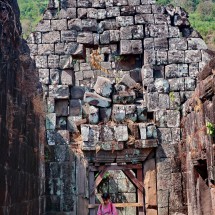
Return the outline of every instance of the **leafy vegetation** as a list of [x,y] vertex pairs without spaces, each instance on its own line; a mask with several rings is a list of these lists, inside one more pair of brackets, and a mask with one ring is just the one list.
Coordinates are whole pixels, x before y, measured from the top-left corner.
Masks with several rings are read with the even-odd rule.
[[[185,8],[189,13],[190,17],[190,21],[193,27],[198,30],[205,40],[210,47],[215,50],[215,0],[179,0],[181,1],[175,0],[157,0],[158,3],[164,5],[171,4]],[[22,27],[23,27],[23,34],[25,38],[31,32],[42,17],[42,15],[48,3],[48,0],[18,0],[19,5],[20,7]]]
[[33,31],[37,23],[42,19],[42,15],[48,4],[48,0],[18,0],[18,2],[20,9],[20,15],[23,31],[23,36],[26,37]]

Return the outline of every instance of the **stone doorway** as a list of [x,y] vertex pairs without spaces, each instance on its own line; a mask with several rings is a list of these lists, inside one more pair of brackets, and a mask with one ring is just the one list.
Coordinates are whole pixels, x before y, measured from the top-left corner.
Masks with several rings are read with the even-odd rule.
[[[135,215],[141,215],[145,214],[144,190],[143,179],[143,166],[141,163],[137,164],[125,164],[127,163],[122,164],[112,163],[113,164],[104,165],[96,167],[97,166],[90,165],[89,168],[89,213],[91,215],[95,215],[99,204],[101,200],[100,195],[102,191],[109,192],[111,196],[111,199],[114,199],[115,206],[116,206],[120,214],[125,215],[131,213]],[[110,177],[108,180],[107,177],[110,173]],[[126,188],[126,185],[128,189],[123,189],[122,187]],[[122,183],[128,183],[125,185]]]

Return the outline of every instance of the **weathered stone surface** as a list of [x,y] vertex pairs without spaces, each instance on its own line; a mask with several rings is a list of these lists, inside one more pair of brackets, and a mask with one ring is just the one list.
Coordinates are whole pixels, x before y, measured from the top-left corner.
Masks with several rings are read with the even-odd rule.
[[93,106],[90,106],[89,109],[89,123],[92,124],[98,124],[99,120],[99,109]]
[[105,123],[107,123],[109,121],[111,116],[112,110],[111,108],[101,108],[99,109],[100,113],[99,111],[100,116],[100,120]]
[[106,78],[98,76],[97,79],[96,83],[94,87],[95,92],[102,96],[107,97],[107,98],[111,96],[113,89],[113,88],[112,84],[110,80]]
[[56,113],[50,113],[46,115],[46,129],[50,130],[54,130],[56,127]]
[[110,106],[112,101],[111,100],[111,99],[106,98],[99,95],[95,93],[86,92],[84,95],[84,101],[90,104],[91,105],[93,105],[99,107],[108,107]]
[[83,33],[79,33],[77,38],[77,42],[79,43],[86,44],[93,44],[94,41],[93,34],[89,32],[81,32]]
[[117,141],[127,141],[128,139],[128,130],[127,125],[116,125],[118,126],[114,126],[115,133],[115,137]]
[[135,92],[133,91],[127,92],[129,91],[121,91],[117,92],[117,94],[114,94],[113,97],[113,103],[116,104],[132,104],[134,101],[136,97]]
[[154,83],[157,92],[160,93],[169,93],[170,88],[169,84],[167,80],[163,79],[159,78],[161,79],[156,79],[155,81],[155,85]]
[[201,61],[201,52],[198,50],[188,50],[186,51],[185,52],[185,63],[196,63]]
[[126,114],[124,105],[118,105],[114,104],[112,110],[112,119],[116,122],[123,122],[125,119]]
[[69,105],[67,100],[60,99],[59,101],[59,99],[55,101],[55,111],[57,116],[67,116],[68,114],[68,105]]
[[121,40],[120,43],[120,53],[123,54],[141,54],[142,52],[142,41],[140,40]]
[[187,77],[189,73],[188,66],[187,64],[171,64],[166,66],[165,67],[165,74],[166,78],[174,78]]
[[71,99],[69,105],[69,110],[70,116],[81,116],[82,114],[82,107],[81,100],[77,99]]
[[49,96],[60,99],[65,99],[69,98],[69,89],[67,85],[50,85],[49,88]]

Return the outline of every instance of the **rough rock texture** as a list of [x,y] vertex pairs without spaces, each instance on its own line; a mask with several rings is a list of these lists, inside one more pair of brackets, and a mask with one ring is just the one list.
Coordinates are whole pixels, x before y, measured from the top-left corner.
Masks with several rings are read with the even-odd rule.
[[45,210],[45,191],[44,187],[45,183],[45,170],[43,160],[43,151],[44,141],[42,138],[44,135],[44,131],[42,131],[41,116],[42,112],[41,99],[37,91],[40,90],[36,85],[39,81],[34,62],[30,59],[30,51],[25,41],[21,39],[21,29],[19,19],[19,10],[16,0],[1,0],[0,3],[0,148],[0,215],[30,214],[33,215],[44,214]]
[[181,146],[182,172],[184,191],[184,198],[188,203],[188,214],[215,214],[215,147],[214,143],[215,127],[215,120],[214,116],[215,110],[215,59],[212,59],[198,76],[199,83],[193,95],[183,106],[183,140]]
[[[181,117],[181,106],[192,94],[196,86],[196,77],[199,72],[207,63],[211,57],[204,42],[198,33],[190,26],[187,13],[179,7],[168,6],[164,7],[156,5],[154,0],[112,0],[50,0],[48,7],[41,22],[30,36],[28,42],[31,49],[31,56],[35,59],[43,87],[44,95],[47,105],[47,128],[48,149],[51,158],[47,160],[47,213],[58,213],[86,214],[89,201],[87,169],[88,164],[95,165],[103,165],[107,163],[126,163],[143,162],[143,169],[151,149],[155,152],[151,158],[155,160],[157,170],[145,175],[153,180],[155,172],[157,181],[157,202],[149,202],[149,196],[155,196],[155,190],[146,180],[147,192],[145,198],[147,206],[144,210],[148,213],[161,215],[187,213],[187,207],[184,201],[184,197],[178,145],[181,139],[180,121]],[[110,80],[103,80],[104,86],[96,81],[99,76]],[[109,87],[111,81],[113,88]]]

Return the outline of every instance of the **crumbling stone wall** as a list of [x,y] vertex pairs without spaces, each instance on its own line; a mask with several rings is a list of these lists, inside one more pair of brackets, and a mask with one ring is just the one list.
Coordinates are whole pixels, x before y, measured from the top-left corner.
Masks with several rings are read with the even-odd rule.
[[[130,163],[135,156],[140,163],[146,159],[142,153],[146,153],[147,149],[155,146],[154,167],[156,162],[157,195],[151,195],[158,200],[151,205],[147,205],[146,213],[164,215],[178,212],[186,214],[187,208],[183,187],[178,146],[181,139],[180,123],[181,115],[181,106],[192,94],[196,86],[196,76],[211,57],[206,45],[197,32],[190,26],[187,13],[182,9],[171,6],[163,7],[156,5],[155,0],[50,0],[48,7],[41,22],[30,36],[28,42],[31,49],[31,55],[35,59],[40,75],[47,107],[46,125],[47,135],[47,212],[71,212],[75,214],[87,214],[87,211],[77,211],[87,206],[89,196],[87,184],[87,174],[84,156],[88,157],[89,162],[103,162],[106,158],[110,162],[126,158]],[[100,128],[105,127],[111,128],[110,120],[123,128],[119,131],[113,130],[117,135],[113,135],[114,141],[114,149],[120,150],[118,154],[113,154],[113,141],[103,141]],[[132,114],[127,118],[137,126],[129,130],[129,124],[126,117],[118,122],[114,117],[114,112],[124,117],[127,111],[115,106],[124,107],[123,102],[129,100],[134,106]],[[97,88],[99,76],[108,78],[114,90],[110,92],[109,98],[101,92],[102,84]],[[153,125],[155,137],[148,137],[158,141],[145,141],[149,138],[145,135],[149,122]],[[126,76],[132,81],[139,90],[132,93],[132,88],[122,81]],[[141,144],[135,144],[138,138],[134,138],[129,146],[129,135],[134,136],[131,132],[136,130],[136,134],[143,134],[139,138]],[[137,102],[142,106],[144,120],[133,117],[138,113]],[[118,97],[116,103],[114,99],[113,95]],[[129,149],[132,153],[133,157],[128,154]]]
[[214,81],[215,63],[215,58],[207,64],[198,76],[198,80],[199,82],[194,94],[192,96],[183,106],[183,118],[182,122],[183,140],[181,146],[181,151],[182,167],[184,186],[184,193],[186,190],[186,201],[188,205],[188,214],[215,214],[215,147],[214,143],[215,121],[214,115],[215,111]]
[[40,133],[41,120],[40,116],[42,108],[40,105],[40,97],[37,97],[36,86],[39,82],[34,64],[30,57],[30,51],[25,41],[21,39],[21,29],[19,19],[19,10],[16,0],[1,0],[0,3],[0,148],[0,215],[12,215],[25,214],[34,215],[43,214],[45,209],[44,204],[44,170],[43,159],[42,130]]

